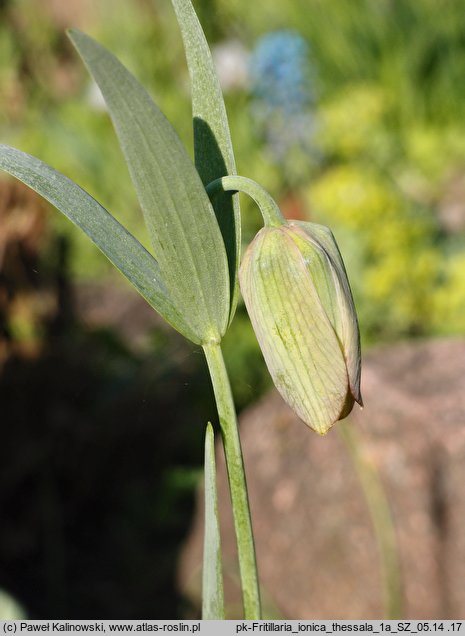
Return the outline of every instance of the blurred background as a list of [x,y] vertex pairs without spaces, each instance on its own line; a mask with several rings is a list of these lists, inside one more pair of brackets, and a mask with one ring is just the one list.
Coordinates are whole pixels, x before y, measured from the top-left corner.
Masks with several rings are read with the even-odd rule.
[[[17,600],[30,618],[171,618],[196,615],[195,604],[179,588],[176,571],[178,556],[192,522],[201,472],[204,423],[216,413],[202,352],[182,340],[155,315],[78,230],[22,185],[0,174],[0,407],[2,462],[0,470],[0,588]],[[457,342],[443,362],[446,368],[465,335],[465,23],[462,0],[283,0],[265,5],[241,0],[196,0],[195,6],[211,47],[225,96],[239,173],[260,182],[280,204],[286,216],[330,225],[344,256],[359,316],[364,351],[392,351],[401,343]],[[187,145],[192,149],[189,81],[179,32],[169,0],[0,0],[0,140],[41,158],[79,183],[148,246],[137,201],[102,99],[64,33],[67,27],[80,27],[113,51],[147,87]],[[240,413],[268,392],[271,383],[242,305],[223,344],[238,409]],[[258,211],[245,197],[242,201],[244,244],[249,242],[261,225]]]

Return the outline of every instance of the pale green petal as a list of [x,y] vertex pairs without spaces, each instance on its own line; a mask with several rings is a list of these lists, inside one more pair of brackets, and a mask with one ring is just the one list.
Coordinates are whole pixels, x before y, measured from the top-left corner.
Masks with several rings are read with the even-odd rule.
[[[336,312],[338,316],[333,324],[342,342],[344,355],[346,360],[349,377],[350,388],[355,399],[359,404],[363,405],[360,389],[361,367],[361,354],[359,328],[356,311],[345,267],[335,239],[330,229],[322,225],[297,221],[293,221],[288,225],[302,236],[309,238],[319,245],[326,253],[331,263],[334,279],[334,285],[337,293],[339,308]],[[324,285],[322,301],[326,309],[329,305],[324,301]],[[334,304],[331,304],[331,315],[334,315]]]
[[279,228],[265,228],[261,230],[248,249],[241,265],[240,276],[241,288],[252,323],[273,381],[284,399],[306,424],[322,435],[339,419],[344,407],[348,385],[347,369],[336,334],[330,323],[306,268],[304,259],[295,243],[289,237],[284,225]]
[[319,298],[342,346],[344,337],[343,330],[343,321],[341,313],[340,302],[336,286],[339,286],[333,264],[327,253],[319,243],[314,240],[305,232],[300,228],[289,225],[283,229],[288,233],[289,238],[296,244],[301,254],[308,272],[318,293]]

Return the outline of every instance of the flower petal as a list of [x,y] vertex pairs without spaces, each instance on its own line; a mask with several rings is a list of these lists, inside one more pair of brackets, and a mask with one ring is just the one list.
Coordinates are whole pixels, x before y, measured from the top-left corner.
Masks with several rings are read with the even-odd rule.
[[331,263],[334,276],[334,282],[339,301],[339,318],[336,322],[335,327],[338,334],[342,339],[343,350],[347,365],[350,388],[354,399],[363,407],[363,403],[360,391],[361,367],[361,353],[359,329],[355,307],[345,267],[335,239],[330,229],[322,225],[297,221],[291,221],[289,226],[301,235],[303,234],[319,244],[326,253]]
[[255,332],[274,383],[284,399],[306,424],[322,435],[338,420],[344,408],[348,385],[347,369],[338,340],[318,296],[302,255],[295,243],[288,235],[286,225],[278,228],[263,228],[250,245],[244,257],[240,272],[241,289]]

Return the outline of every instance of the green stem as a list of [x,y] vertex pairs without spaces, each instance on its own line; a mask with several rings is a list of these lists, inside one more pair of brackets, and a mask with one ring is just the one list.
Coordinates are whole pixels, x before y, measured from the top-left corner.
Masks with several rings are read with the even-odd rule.
[[206,188],[207,194],[212,195],[221,192],[230,191],[235,192],[239,191],[249,195],[257,204],[263,217],[265,225],[271,227],[278,227],[286,223],[286,219],[283,216],[278,206],[272,197],[264,188],[254,181],[246,177],[234,175],[232,176],[227,176],[217,179],[209,184]]
[[351,457],[362,487],[369,510],[374,529],[381,562],[382,580],[385,614],[385,618],[391,620],[399,620],[402,616],[402,591],[397,540],[391,510],[381,481],[377,470],[367,462],[360,452],[360,445],[356,434],[351,425],[340,421],[338,428]]
[[218,411],[226,459],[235,529],[236,534],[245,619],[256,620],[261,618],[261,611],[255,551],[246,481],[236,415],[228,376],[225,366],[220,344],[213,344],[203,346],[211,377]]

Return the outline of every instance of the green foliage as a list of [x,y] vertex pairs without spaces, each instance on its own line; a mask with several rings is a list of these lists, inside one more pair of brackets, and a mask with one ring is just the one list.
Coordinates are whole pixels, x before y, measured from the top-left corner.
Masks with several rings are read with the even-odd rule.
[[432,217],[413,207],[388,179],[366,166],[342,165],[328,170],[313,185],[309,192],[309,198],[316,217],[334,228],[344,254],[348,254],[347,266],[350,273],[356,302],[365,336],[371,340],[427,332],[432,329],[431,301],[430,294],[435,285],[441,257],[439,249],[433,244],[436,231]]
[[230,309],[229,298],[229,278],[225,248],[213,210],[201,181],[177,134],[142,86],[113,55],[86,35],[74,30],[70,33],[70,37],[100,88],[110,112],[140,203],[155,252],[163,281],[175,306],[199,341],[217,340],[224,334]]
[[[361,320],[362,337],[368,341],[418,335],[463,333],[464,277],[460,275],[464,245],[463,226],[453,230],[443,226],[442,209],[452,179],[465,171],[465,101],[465,29],[462,0],[449,0],[446,12],[433,0],[373,2],[369,0],[289,0],[264,7],[241,0],[199,0],[195,6],[210,40],[239,38],[250,50],[259,36],[275,29],[294,29],[307,39],[316,67],[315,143],[320,165],[296,161],[299,189],[308,219],[332,224],[343,251]],[[76,180],[118,218],[147,247],[148,238],[122,156],[118,151],[108,116],[95,101],[89,80],[62,34],[64,24],[38,2],[26,0],[3,7],[0,25],[0,96],[5,107],[0,114],[1,139],[39,156]],[[81,26],[114,51],[152,93],[186,145],[193,149],[187,71],[173,12],[168,2],[102,0],[94,10],[81,17]],[[236,155],[241,159],[237,170],[262,184],[278,201],[287,197],[288,182],[283,170],[264,145],[250,112],[248,90],[235,90],[225,97]],[[261,360],[241,316],[235,329],[237,348],[226,344],[228,361],[241,372],[233,390],[243,404],[268,383],[261,380]],[[72,271],[82,277],[109,276],[109,267],[84,237],[56,214],[50,216],[54,229],[73,238]],[[243,198],[243,234],[246,245],[259,227],[259,218],[252,202]],[[360,207],[351,195],[353,188],[362,190]],[[465,198],[458,193],[456,206]]]
[[[198,19],[190,0],[172,0],[182,33],[191,82],[195,164],[204,186],[223,176],[236,174],[236,166],[227,117],[221,87],[214,66],[209,47]],[[212,202],[225,245],[228,258],[230,278],[230,292],[231,298],[230,323],[233,318],[237,302],[241,239],[241,223],[238,195],[231,197],[215,197]]]
[[464,115],[465,109],[465,88],[461,79],[465,73],[465,60],[463,6],[462,0],[448,0],[447,5],[439,6],[436,0],[399,0],[395,3],[388,0],[334,0],[330,3],[323,0],[292,0],[267,5],[266,12],[259,3],[252,4],[245,0],[218,0],[218,10],[232,23],[237,25],[241,16],[248,16],[241,24],[243,36],[251,41],[259,34],[285,27],[295,29],[308,39],[318,66],[321,88],[326,97],[339,92],[344,85],[374,82],[383,87],[396,103],[396,122],[404,122],[408,119],[452,120]]
[[192,330],[188,319],[184,318],[172,300],[158,263],[125,228],[118,223],[102,206],[76,184],[41,161],[25,153],[0,144],[0,168],[20,180],[40,194],[56,207],[88,236],[126,277],[149,303],[171,324],[192,341],[200,342],[199,333]]
[[389,110],[389,101],[381,87],[376,84],[372,85],[360,83],[347,86],[337,95],[324,101],[318,111],[318,117],[319,127],[316,142],[324,153],[327,160],[338,161],[344,160],[351,161],[356,157],[370,155],[383,162],[389,161],[394,153],[392,133],[388,129],[386,120]]
[[205,522],[203,568],[203,589],[202,593],[203,601],[202,620],[215,620],[224,619],[225,610],[224,604],[222,568],[220,533],[220,527],[218,509],[214,434],[212,424],[208,423],[206,431],[205,444],[205,460],[204,464],[205,482],[204,491],[205,511]]
[[459,123],[444,125],[415,122],[403,131],[392,125],[392,112],[397,104],[375,85],[360,84],[344,90],[337,96],[322,103],[318,112],[322,125],[318,140],[327,162],[306,190],[306,200],[315,220],[329,224],[340,241],[353,287],[364,338],[369,342],[418,335],[463,333],[463,298],[465,291],[465,278],[457,276],[458,256],[464,245],[460,222],[465,228],[465,209],[457,200],[459,220],[456,228],[445,226],[441,212],[453,176],[462,174],[465,164],[464,138],[465,128]]
[[463,334],[464,328],[465,304],[465,284],[464,280],[465,264],[465,257],[462,251],[445,259],[439,271],[442,276],[442,284],[436,288],[432,299],[433,311],[433,328],[435,332],[445,336],[454,333]]
[[[465,293],[465,277],[459,274],[465,245],[465,195],[462,188],[454,197],[458,218],[455,229],[445,225],[443,217],[444,200],[448,200],[451,182],[463,175],[465,167],[465,88],[460,78],[465,74],[465,30],[461,0],[451,0],[443,12],[433,0],[382,2],[339,0],[329,3],[318,0],[293,0],[275,5],[264,13],[259,6],[236,0],[232,3],[220,0],[220,5],[231,20],[241,12],[248,12],[244,38],[252,43],[259,34],[279,28],[294,28],[308,39],[315,60],[320,97],[313,114],[316,125],[316,146],[321,158],[320,166],[307,164],[308,176],[300,188],[310,219],[331,225],[341,245],[360,315],[362,334],[366,341],[390,340],[404,336],[464,333],[463,300]],[[274,165],[272,182],[267,185],[272,193],[284,193],[285,182]],[[263,182],[263,167],[247,163],[247,173]],[[311,20],[302,21],[301,15],[311,15]],[[252,155],[238,149],[241,157]],[[235,133],[234,112],[231,125]]]
[[[156,96],[178,133],[173,130],[135,79],[105,49],[75,30],[73,39],[101,89],[113,118],[154,247],[157,261],[142,247],[148,236],[141,227],[135,193],[127,186],[125,163],[117,152],[108,118],[93,89],[72,60],[61,33],[62,25],[32,0],[24,0],[13,9],[0,7],[0,97],[6,105],[0,116],[0,138],[39,155],[65,173],[72,174],[90,193],[85,192],[45,164],[3,145],[1,165],[54,203],[90,236],[164,317],[190,339],[204,344],[215,386],[231,483],[234,512],[245,595],[246,617],[259,616],[259,603],[245,486],[243,479],[233,405],[219,348],[210,345],[222,336],[235,311],[240,244],[237,200],[222,197],[209,204],[204,185],[236,169],[222,97],[203,35],[187,0],[172,0],[180,20],[193,88],[194,136],[190,140],[186,70],[172,28],[174,21],[161,2],[154,6],[142,1],[104,0],[93,14],[91,31],[117,52]],[[291,0],[264,6],[239,0],[203,0],[202,18],[211,17],[207,32],[220,23],[233,25],[228,37],[239,34],[250,47],[260,33],[285,26],[300,31],[310,44],[316,65],[319,103],[312,104],[315,152],[311,162],[300,153],[291,156],[288,167],[266,152],[249,111],[250,98],[245,89],[228,98],[235,147],[243,160],[239,172],[254,177],[278,198],[285,198],[289,185],[307,204],[307,216],[331,226],[343,249],[365,339],[370,342],[407,336],[462,333],[465,308],[464,246],[465,210],[460,195],[452,203],[462,209],[453,225],[444,218],[445,203],[453,176],[464,174],[465,38],[462,0],[452,0],[440,11],[436,0],[379,0]],[[258,348],[241,310],[224,345],[231,367],[244,386],[260,390],[267,385]],[[75,239],[75,259],[87,277],[103,267],[84,242],[57,221],[55,226]],[[213,441],[210,429],[207,450],[207,486],[212,504],[214,475]],[[219,591],[217,554],[206,561],[213,567],[207,587]],[[124,222],[122,226],[91,197],[96,193]],[[209,547],[216,548],[217,518],[210,508],[207,526],[215,533]],[[256,394],[235,385],[241,407]],[[180,140],[194,150],[196,171]],[[186,480],[185,472],[168,476],[168,481]],[[255,224],[253,219],[246,224],[246,238]],[[117,245],[125,243],[126,253],[122,259]],[[124,229],[127,225],[141,239],[141,243]],[[81,106],[84,95],[94,110]],[[159,506],[169,507],[169,495]]]
[[[101,91],[110,115],[133,182],[155,252],[155,257],[149,254],[132,234],[77,184],[33,156],[5,145],[0,145],[0,168],[23,182],[53,204],[86,233],[166,320],[188,339],[203,346],[213,385],[224,445],[237,543],[245,619],[259,619],[261,615],[257,569],[248,498],[236,414],[220,344],[234,311],[231,295],[235,293],[239,258],[240,236],[239,208],[236,200],[234,224],[225,215],[231,206],[229,197],[217,203],[216,216],[202,181],[234,170],[234,160],[222,95],[204,36],[189,0],[174,0],[178,20],[184,37],[192,78],[199,85],[194,87],[194,144],[197,165],[201,174],[196,170],[175,130],[138,80],[106,48],[75,28],[67,32]],[[220,619],[224,614],[221,575],[221,557],[216,500],[213,435],[210,424],[206,447],[206,565],[204,574],[205,594],[204,615]]]

